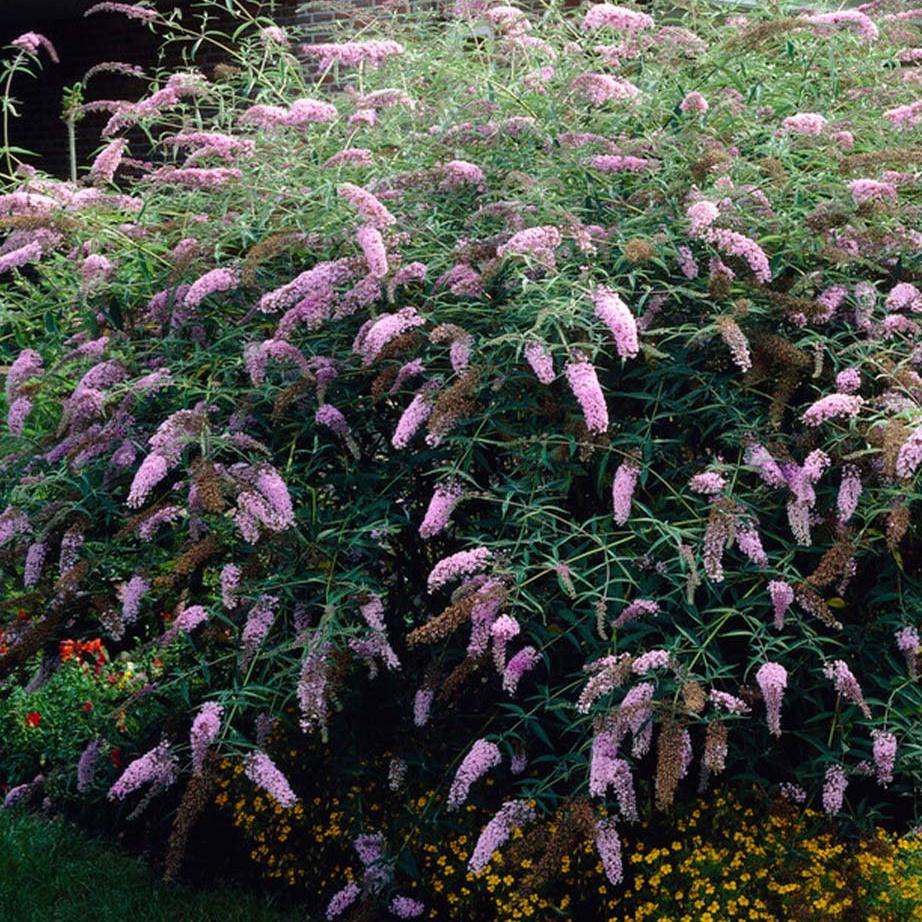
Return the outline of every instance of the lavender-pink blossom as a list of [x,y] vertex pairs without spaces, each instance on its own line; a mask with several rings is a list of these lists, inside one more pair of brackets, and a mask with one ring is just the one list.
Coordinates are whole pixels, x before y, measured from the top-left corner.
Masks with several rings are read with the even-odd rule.
[[387,253],[383,238],[379,230],[370,224],[360,226],[356,233],[356,238],[364,254],[369,273],[376,278],[384,278],[388,273],[389,269]]
[[613,515],[616,523],[620,526],[625,525],[630,516],[633,498],[640,472],[640,468],[633,460],[625,460],[617,468],[613,479],[612,488]]
[[624,608],[617,618],[612,622],[612,626],[617,629],[638,618],[644,616],[652,616],[657,614],[660,610],[660,606],[656,601],[645,599],[636,599]]
[[506,801],[481,832],[468,864],[469,870],[475,874],[480,873],[489,863],[493,854],[506,842],[513,831],[533,819],[535,815],[534,809],[523,801]]
[[574,395],[582,408],[587,428],[594,434],[602,434],[606,432],[609,422],[607,405],[594,367],[585,356],[577,353],[572,360],[567,363],[565,373],[567,380]]
[[130,763],[108,792],[108,798],[122,800],[130,794],[146,784],[150,783],[160,787],[166,787],[172,784],[176,777],[176,758],[167,742],[163,741],[143,755]]
[[901,446],[896,458],[895,470],[898,477],[908,479],[912,477],[922,461],[922,424],[914,429],[905,442]]
[[484,739],[479,739],[473,745],[459,767],[452,782],[447,799],[447,808],[451,811],[457,810],[464,804],[468,797],[471,786],[491,770],[500,764],[502,759],[501,754],[496,744]]
[[845,662],[837,659],[824,666],[824,675],[833,682],[837,693],[857,706],[865,717],[870,720],[871,712],[863,697],[863,693],[857,680]]
[[768,588],[772,602],[774,617],[774,627],[779,630],[783,628],[785,614],[792,603],[794,599],[794,590],[787,582],[780,580],[769,581]]
[[895,631],[895,637],[898,648],[906,659],[909,673],[912,678],[916,678],[918,656],[920,648],[920,638],[917,629],[913,626],[905,626]]
[[595,843],[607,878],[612,885],[618,886],[623,881],[623,867],[620,838],[618,834],[614,819],[610,818],[597,820],[595,832]]
[[209,747],[214,743],[220,733],[224,707],[216,702],[210,701],[203,704],[192,723],[190,731],[193,771],[196,775],[201,774]]
[[637,675],[643,675],[655,669],[667,668],[670,665],[671,659],[669,652],[661,649],[648,651],[643,653],[634,660],[631,667],[633,673]]
[[519,683],[525,674],[535,667],[540,661],[540,656],[535,648],[529,645],[523,648],[508,659],[503,672],[502,683],[504,691],[512,695],[516,693]]
[[340,917],[360,896],[361,891],[358,885],[354,882],[350,882],[333,896],[328,903],[325,915],[328,921]]
[[830,815],[837,813],[841,810],[848,781],[843,768],[839,765],[831,765],[826,770],[822,796],[823,810]]
[[897,750],[897,740],[894,733],[875,728],[872,732],[872,748],[877,780],[881,786],[886,787],[892,782]]
[[463,494],[459,484],[451,482],[446,484],[440,484],[436,486],[419,529],[420,536],[427,539],[440,534],[447,526],[454,510],[460,501]]
[[636,357],[639,351],[637,328],[636,320],[625,303],[616,292],[604,286],[598,286],[593,294],[596,316],[604,322],[613,336],[619,356],[623,359]]
[[556,376],[554,368],[553,359],[545,346],[536,340],[527,342],[524,349],[524,355],[533,372],[541,383],[547,385],[552,384]]
[[428,591],[432,593],[457,579],[479,573],[486,569],[492,558],[492,552],[487,547],[480,547],[458,552],[440,560],[433,568],[428,577],[427,583]]
[[382,229],[396,223],[396,218],[378,198],[366,190],[351,183],[342,183],[337,188],[338,194],[354,207],[366,224]]
[[781,727],[780,723],[782,702],[787,683],[787,671],[779,662],[765,662],[756,673],[756,680],[762,693],[766,709],[766,716],[770,732],[775,736],[781,736]]
[[247,756],[244,761],[244,770],[246,775],[253,783],[273,797],[280,806],[287,808],[294,806],[297,801],[297,797],[292,790],[286,777],[277,767],[271,758],[263,752],[257,751]]
[[832,419],[841,418],[851,418],[857,416],[864,404],[864,400],[860,396],[834,393],[815,401],[802,415],[802,420],[807,426],[814,427]]

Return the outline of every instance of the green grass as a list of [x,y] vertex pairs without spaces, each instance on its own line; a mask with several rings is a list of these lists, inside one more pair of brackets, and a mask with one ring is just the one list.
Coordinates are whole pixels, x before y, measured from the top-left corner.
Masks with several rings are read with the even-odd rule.
[[230,889],[203,891],[161,883],[144,863],[87,837],[75,827],[60,820],[45,820],[17,811],[0,811],[0,921],[5,922],[106,922],[254,922],[280,922],[301,917],[300,913],[275,909],[265,901]]

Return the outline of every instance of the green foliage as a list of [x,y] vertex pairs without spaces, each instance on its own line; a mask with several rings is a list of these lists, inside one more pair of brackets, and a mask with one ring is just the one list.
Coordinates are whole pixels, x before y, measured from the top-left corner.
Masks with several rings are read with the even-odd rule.
[[276,922],[291,915],[272,908],[264,899],[256,899],[222,886],[210,893],[160,884],[144,864],[108,846],[88,839],[66,821],[38,819],[18,811],[0,812],[0,915],[10,922],[78,922],[90,914],[101,922],[122,922],[133,917],[151,922],[174,922],[177,918],[194,922]]
[[[0,676],[6,711],[20,721],[63,637],[106,637],[114,658],[166,664],[142,701],[121,700],[93,730],[113,744],[125,711],[127,759],[167,740],[185,778],[191,765],[190,722],[206,700],[224,707],[211,753],[238,760],[263,747],[272,723],[332,741],[336,772],[361,777],[364,754],[388,749],[436,791],[424,821],[450,824],[443,795],[473,741],[487,737],[501,748],[503,799],[525,799],[547,816],[586,792],[595,755],[610,744],[628,762],[644,807],[665,809],[723,770],[736,782],[802,785],[814,805],[839,765],[850,782],[840,815],[858,825],[912,813],[922,773],[917,649],[894,638],[920,621],[917,455],[922,437],[918,339],[918,125],[898,133],[886,114],[916,97],[899,57],[912,23],[878,18],[879,38],[756,10],[740,22],[709,9],[662,9],[663,26],[593,33],[552,4],[525,31],[507,11],[485,22],[372,12],[359,37],[402,42],[379,68],[321,61],[312,75],[245,10],[234,36],[236,66],[207,77],[193,69],[199,50],[222,37],[174,17],[158,23],[188,54],[189,72],[159,75],[143,105],[116,110],[100,157],[81,187],[26,174],[3,200],[10,234],[3,251],[2,349],[9,365],[9,426],[0,436],[5,614]],[[757,672],[769,662],[787,670],[780,736],[772,736]],[[75,718],[73,739],[49,738],[41,768],[72,778],[73,757],[91,729]],[[431,586],[440,561],[476,550],[489,583],[450,578]],[[623,698],[652,682],[652,709],[630,734],[619,732]],[[421,528],[437,487],[462,494],[445,528]],[[16,734],[2,757],[11,784],[33,780],[21,754],[37,754]],[[874,732],[895,734],[898,751],[892,784],[873,749]],[[502,667],[529,645],[538,661],[515,688]],[[769,584],[785,584],[797,597],[777,626]],[[536,343],[555,368],[543,385],[524,355]],[[659,612],[613,624],[638,599],[656,602]],[[435,698],[429,723],[412,714],[419,691]],[[801,133],[787,117],[825,118],[818,134]],[[506,649],[489,629],[499,612],[510,616]],[[736,695],[746,713],[726,713],[709,694]],[[845,682],[826,673],[840,660],[864,690]],[[706,113],[681,104],[693,90],[709,101]],[[393,857],[409,867],[404,837],[392,837]],[[128,602],[130,580],[144,580],[136,612]],[[118,774],[103,758],[98,793]],[[50,727],[66,727],[68,690]],[[639,676],[650,652],[666,661]],[[584,695],[596,669],[602,694]],[[127,136],[135,159],[117,163]],[[532,771],[507,771],[524,754]],[[189,630],[183,613],[208,616]],[[824,418],[824,397],[842,406]]]

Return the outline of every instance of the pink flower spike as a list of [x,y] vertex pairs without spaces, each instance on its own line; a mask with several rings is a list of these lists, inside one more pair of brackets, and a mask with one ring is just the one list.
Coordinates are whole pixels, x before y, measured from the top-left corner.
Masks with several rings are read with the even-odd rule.
[[596,316],[606,324],[614,339],[619,356],[623,359],[633,358],[637,356],[639,350],[636,320],[627,306],[617,293],[606,287],[598,286],[593,294]]
[[601,435],[607,431],[609,424],[608,410],[595,368],[584,355],[578,354],[565,366],[565,373],[572,392],[582,407],[587,427],[592,434]]
[[788,678],[786,669],[780,664],[775,662],[767,662],[761,666],[756,674],[756,680],[762,693],[765,704],[767,721],[771,734],[775,736],[781,736],[781,727],[780,722],[782,701]]

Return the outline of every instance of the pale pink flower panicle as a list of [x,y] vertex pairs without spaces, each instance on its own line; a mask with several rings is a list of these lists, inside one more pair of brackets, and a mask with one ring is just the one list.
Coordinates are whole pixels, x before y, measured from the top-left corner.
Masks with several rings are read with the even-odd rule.
[[741,715],[749,712],[749,705],[741,699],[728,693],[716,689],[712,689],[709,694],[709,699],[712,704],[719,709],[727,713]]
[[512,695],[516,693],[519,683],[525,674],[537,666],[540,661],[540,656],[535,648],[529,645],[524,647],[508,659],[503,672],[502,683],[504,691]]
[[917,669],[918,657],[920,649],[920,638],[917,629],[913,626],[904,626],[896,631],[895,636],[897,647],[906,659],[910,677],[915,678],[917,674]]
[[610,101],[623,102],[635,100],[640,94],[640,90],[636,85],[625,79],[602,73],[591,72],[583,74],[575,79],[572,84],[573,89],[581,93],[592,106],[599,107]]
[[647,158],[636,157],[632,155],[610,154],[600,154],[589,157],[586,162],[589,167],[603,173],[639,173],[654,169],[659,165],[657,161]]
[[922,292],[913,284],[906,282],[900,282],[895,285],[888,294],[884,305],[889,311],[909,310],[915,313],[922,313]]
[[399,450],[407,447],[422,425],[429,417],[432,412],[431,390],[423,386],[417,393],[401,415],[391,440],[392,447]]
[[803,413],[802,420],[806,426],[815,427],[833,419],[856,417],[865,403],[861,396],[838,393],[833,393],[817,400]]
[[597,821],[595,832],[595,844],[607,878],[610,883],[615,886],[619,885],[623,879],[623,864],[620,838],[613,818],[605,818]]
[[787,683],[787,671],[782,665],[776,662],[767,662],[761,666],[756,674],[756,680],[762,693],[766,708],[766,716],[770,732],[775,736],[781,736],[781,727],[780,722],[782,702]]
[[690,91],[683,99],[679,106],[680,111],[688,113],[691,112],[702,114],[706,113],[709,109],[709,105],[706,99],[700,92],[694,91]]
[[788,609],[794,600],[794,590],[787,582],[780,580],[769,581],[768,588],[772,602],[774,617],[774,627],[779,630],[783,628],[785,615]]
[[496,744],[484,739],[479,739],[473,745],[459,767],[450,788],[447,800],[448,810],[453,811],[459,809],[467,799],[471,786],[501,762],[501,754]]
[[891,127],[898,130],[906,128],[915,128],[922,120],[922,99],[915,102],[893,108],[884,112],[884,118],[890,123]]
[[340,916],[358,899],[361,894],[361,890],[359,886],[356,882],[350,882],[344,887],[335,893],[328,903],[325,913],[326,920],[334,920]]
[[185,608],[176,616],[171,626],[161,637],[161,645],[166,646],[182,633],[188,634],[209,618],[208,612],[203,606],[194,605]]
[[485,175],[482,169],[474,163],[458,159],[446,162],[442,168],[444,175],[442,189],[458,189],[468,186],[483,188]]
[[[849,394],[857,392],[861,386],[861,375],[859,370],[855,368],[846,368],[837,374],[835,379],[836,387],[839,392]],[[922,309],[922,298],[920,298],[920,309]]]
[[362,326],[353,343],[353,352],[362,357],[363,366],[371,366],[388,343],[412,329],[425,324],[426,320],[412,307],[406,307],[394,313],[383,313]]
[[164,741],[140,757],[130,763],[110,789],[108,795],[109,800],[123,800],[130,794],[146,784],[150,783],[159,787],[167,787],[175,781],[177,760],[168,743]]
[[536,340],[532,340],[525,345],[524,352],[525,358],[535,375],[542,384],[549,385],[555,380],[556,376],[552,357],[545,346]]
[[719,217],[719,210],[716,204],[705,199],[695,203],[688,208],[686,214],[690,223],[690,234],[694,237],[702,236],[706,230],[710,228]]
[[216,268],[206,273],[195,281],[189,288],[184,299],[185,307],[195,308],[207,297],[213,294],[234,290],[239,284],[239,278],[237,272],[230,268]]
[[562,238],[559,229],[552,225],[544,225],[525,229],[517,232],[510,237],[508,241],[497,248],[497,256],[501,257],[517,255],[524,256],[531,256],[552,268],[555,266],[554,250],[561,245]]
[[839,521],[844,524],[848,522],[855,512],[863,489],[859,469],[856,465],[846,465],[843,469],[839,490],[837,496],[837,508],[839,515]]
[[427,583],[429,592],[433,593],[447,584],[463,577],[468,577],[484,571],[493,557],[491,551],[485,547],[480,547],[469,550],[460,551],[440,560],[430,572]]
[[366,223],[381,229],[388,227],[396,223],[396,218],[378,198],[363,188],[351,183],[342,183],[337,188],[338,194],[357,210],[360,216]]
[[823,667],[824,675],[833,682],[836,692],[844,698],[855,704],[866,718],[870,719],[871,715],[870,709],[864,700],[862,691],[858,682],[846,663],[842,660],[835,660]]
[[625,525],[630,516],[633,498],[641,471],[640,467],[634,460],[624,460],[616,470],[612,485],[612,492],[613,514],[615,522],[620,526]]
[[84,12],[84,16],[89,16],[98,13],[113,13],[122,15],[141,22],[151,22],[159,18],[159,12],[142,3],[133,4],[121,2],[111,2],[104,0],[93,5]]
[[654,600],[642,599],[636,599],[625,607],[616,619],[612,623],[613,628],[618,629],[642,616],[653,616],[659,613],[660,609],[660,605]]
[[244,761],[244,770],[246,775],[253,783],[273,797],[281,807],[288,808],[295,805],[297,798],[284,774],[280,771],[271,758],[263,752],[257,751],[247,756]]
[[582,408],[587,428],[593,434],[600,435],[607,431],[609,424],[609,417],[606,402],[594,366],[583,354],[575,353],[573,358],[565,366],[565,375],[573,393]]
[[625,7],[607,3],[594,4],[588,9],[584,17],[582,25],[584,30],[590,32],[605,28],[626,32],[635,32],[653,28],[655,24],[653,18],[646,14]]
[[405,49],[401,44],[392,40],[376,39],[361,41],[350,41],[342,43],[326,43],[306,44],[301,46],[302,55],[317,59],[319,68],[323,70],[335,64],[344,67],[353,67],[365,64],[375,70],[390,57],[402,54]]
[[356,232],[356,239],[363,252],[368,268],[369,274],[376,279],[383,279],[389,273],[389,267],[386,246],[381,233],[376,227],[370,224],[363,224]]
[[878,202],[885,203],[895,202],[897,197],[897,191],[894,183],[866,178],[859,178],[849,182],[848,187],[856,204],[861,205]]
[[44,49],[55,64],[60,63],[58,55],[54,46],[46,36],[32,31],[23,34],[12,40],[10,44],[32,54],[37,56],[40,49]]
[[724,476],[718,472],[710,471],[706,471],[695,475],[689,480],[689,487],[692,491],[703,495],[712,496],[721,492],[726,485],[726,480]]
[[839,765],[831,765],[826,769],[822,798],[823,807],[825,812],[830,815],[837,813],[842,809],[845,791],[848,785],[848,781],[843,768]]
[[848,27],[853,29],[863,41],[875,41],[879,36],[879,29],[868,16],[857,10],[842,10],[833,12],[812,15],[805,17],[807,23],[823,28]]
[[535,815],[534,809],[523,801],[507,801],[481,832],[469,861],[469,870],[476,874],[484,870],[491,860],[493,853],[503,846],[515,829],[532,820]]
[[622,359],[635,358],[639,351],[637,324],[635,318],[628,307],[617,293],[604,286],[598,286],[593,294],[596,315],[608,328],[613,336],[618,354]]
[[449,482],[450,483],[437,485],[430,500],[424,519],[419,528],[419,533],[421,537],[428,539],[444,531],[448,524],[452,513],[462,497],[462,489],[457,483]]
[[872,749],[877,781],[881,786],[886,787],[892,782],[898,745],[895,733],[875,728],[872,732]]
[[790,133],[808,136],[818,136],[824,132],[828,124],[826,118],[818,113],[810,112],[806,113],[799,113],[785,118],[782,122],[782,129]]
[[117,138],[112,141],[96,156],[90,169],[90,178],[95,181],[102,182],[111,182],[118,168],[122,161],[127,144],[127,139]]
[[912,478],[922,461],[922,424],[913,430],[898,452],[895,466],[895,470],[898,477],[905,479]]
[[669,668],[671,661],[670,652],[660,649],[648,651],[643,653],[634,660],[631,667],[632,672],[638,675],[645,675],[649,672],[656,669]]
[[208,750],[217,738],[221,729],[221,723],[224,710],[222,705],[216,702],[210,701],[204,703],[193,721],[190,732],[190,739],[194,774],[201,774]]

